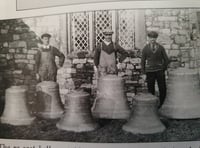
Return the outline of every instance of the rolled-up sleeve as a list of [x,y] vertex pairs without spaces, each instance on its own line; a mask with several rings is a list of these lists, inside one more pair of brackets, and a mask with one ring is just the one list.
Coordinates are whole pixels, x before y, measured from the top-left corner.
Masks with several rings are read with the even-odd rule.
[[64,63],[65,59],[65,57],[63,53],[61,52],[56,48],[53,49],[54,51],[55,56],[58,56],[59,58],[59,66],[61,66],[62,67]]
[[119,54],[120,52],[121,57],[120,55],[119,62],[121,62],[126,59],[126,56],[127,58],[129,54],[128,53],[125,49],[120,46],[121,45],[116,44],[116,49]]
[[96,49],[95,47],[94,58],[94,65],[97,66],[99,65],[100,56],[101,48],[100,50],[100,45],[97,45]]
[[41,55],[41,51],[42,50],[38,49],[37,54],[35,56],[36,63],[35,66],[35,70],[37,74],[39,71],[40,61]]

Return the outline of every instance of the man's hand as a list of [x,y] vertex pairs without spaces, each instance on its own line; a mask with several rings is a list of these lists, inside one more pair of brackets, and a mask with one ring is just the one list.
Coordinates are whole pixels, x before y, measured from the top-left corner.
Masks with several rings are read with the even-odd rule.
[[58,64],[57,65],[57,69],[60,69],[62,66]]
[[38,73],[36,73],[36,80],[38,80],[39,82],[40,77]]
[[145,82],[146,80],[146,75],[144,74],[142,74],[141,77]]
[[96,66],[94,66],[94,71],[97,72],[98,70]]
[[94,65],[94,69],[95,77],[98,78],[99,77],[98,70],[99,69],[95,66]]

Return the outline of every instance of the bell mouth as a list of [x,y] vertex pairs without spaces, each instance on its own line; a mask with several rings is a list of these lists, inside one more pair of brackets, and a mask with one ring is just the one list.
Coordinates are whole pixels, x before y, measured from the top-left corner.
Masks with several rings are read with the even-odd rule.
[[158,100],[158,98],[150,93],[146,92],[145,93],[141,93],[137,94],[135,100],[138,101],[148,102],[149,101],[153,101],[153,102]]
[[71,91],[65,95],[66,97],[69,96],[71,98],[77,98],[78,99],[80,97],[84,98],[85,97],[89,96],[89,93],[85,92],[84,89],[80,88],[78,89],[76,89]]
[[110,80],[116,81],[116,79],[123,79],[123,78],[115,74],[108,74],[104,76],[102,76],[98,79],[100,80],[101,79],[105,80],[109,80],[112,81]]
[[21,86],[15,85],[14,85],[9,88],[21,88]]
[[58,83],[53,81],[43,81],[39,83],[38,83],[36,87],[48,88],[49,89],[54,89],[58,87],[59,87]]
[[8,91],[17,92],[23,92],[28,90],[28,86],[24,85],[15,85],[11,86],[9,89],[8,87]]

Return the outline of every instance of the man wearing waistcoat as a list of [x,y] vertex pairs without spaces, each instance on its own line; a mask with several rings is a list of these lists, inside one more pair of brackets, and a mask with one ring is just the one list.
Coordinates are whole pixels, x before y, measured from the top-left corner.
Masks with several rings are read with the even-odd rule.
[[109,29],[107,29],[103,31],[104,39],[100,44],[98,44],[96,49],[95,50],[94,59],[94,63],[96,67],[98,70],[99,77],[108,74],[117,74],[117,53],[120,53],[121,55],[119,62],[122,62],[128,55],[128,53],[120,46],[119,45],[112,42],[112,37],[113,31]]
[[59,56],[59,65],[61,68],[64,62],[65,58],[64,54],[60,52],[57,48],[54,47],[49,44],[51,36],[51,35],[46,33],[41,36],[42,43],[39,47],[38,53],[36,57],[36,78],[40,81],[56,81],[57,71],[57,66],[55,60],[56,55],[58,58]]
[[155,81],[157,81],[159,90],[159,95],[160,103],[158,107],[159,108],[161,107],[164,102],[166,96],[166,92],[167,88],[166,89],[165,70],[167,70],[168,63],[170,62],[165,50],[163,46],[156,42],[157,36],[158,38],[158,33],[154,31],[152,31],[148,33],[148,35],[149,43],[143,48],[142,53],[141,65],[143,74],[146,74],[146,78],[147,82],[148,92],[153,93],[151,94],[155,95]]

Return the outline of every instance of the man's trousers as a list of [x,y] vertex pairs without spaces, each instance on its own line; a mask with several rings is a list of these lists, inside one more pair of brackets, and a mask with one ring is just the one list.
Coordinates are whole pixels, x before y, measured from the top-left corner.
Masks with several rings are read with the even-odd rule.
[[146,73],[147,77],[147,82],[148,92],[153,93],[151,94],[155,95],[155,82],[156,80],[158,85],[159,91],[159,97],[160,101],[159,108],[161,107],[164,102],[164,101],[166,97],[166,86],[165,71],[161,70],[153,72],[148,72]]

